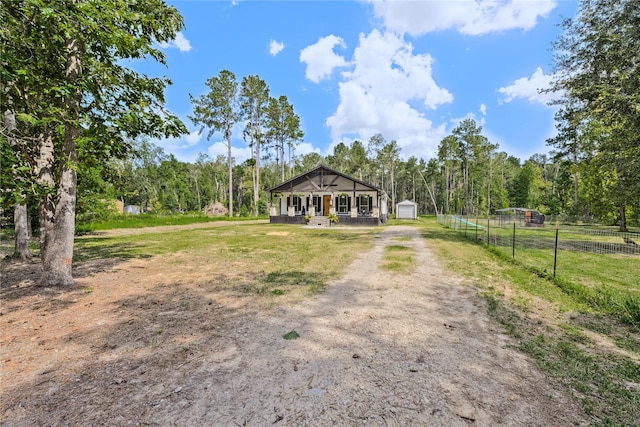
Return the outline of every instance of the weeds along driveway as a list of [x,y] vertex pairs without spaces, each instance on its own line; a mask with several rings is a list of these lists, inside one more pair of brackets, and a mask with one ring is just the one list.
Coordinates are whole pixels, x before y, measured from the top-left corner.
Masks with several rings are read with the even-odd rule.
[[[65,298],[82,301],[87,310],[74,318],[61,307],[48,306],[49,320],[58,326],[56,338],[38,331],[39,313],[34,308],[21,326],[26,352],[21,355],[2,354],[4,367],[19,373],[12,364],[24,362],[22,377],[7,375],[2,379],[2,425],[125,425],[133,422],[148,425],[347,426],[438,425],[446,426],[495,425],[558,426],[587,424],[586,419],[568,396],[551,385],[526,356],[512,348],[513,343],[487,315],[485,305],[475,290],[441,268],[417,229],[394,225],[378,235],[374,249],[359,256],[340,280],[334,282],[322,293],[294,306],[264,310],[252,306],[231,308],[206,298],[183,277],[184,287],[164,286],[148,290],[143,279],[154,272],[149,260],[128,260],[126,270],[101,272],[92,277],[92,281],[124,281],[113,292],[121,292],[109,301],[92,300],[82,286]],[[415,260],[413,269],[406,272],[383,269],[388,247],[401,248]],[[286,341],[282,336],[295,330],[299,338]],[[14,327],[3,324],[3,337]]]

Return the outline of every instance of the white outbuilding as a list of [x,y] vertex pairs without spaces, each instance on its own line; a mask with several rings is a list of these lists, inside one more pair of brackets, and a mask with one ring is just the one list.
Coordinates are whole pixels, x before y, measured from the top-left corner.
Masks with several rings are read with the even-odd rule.
[[417,204],[409,200],[405,200],[396,204],[396,219],[417,219]]

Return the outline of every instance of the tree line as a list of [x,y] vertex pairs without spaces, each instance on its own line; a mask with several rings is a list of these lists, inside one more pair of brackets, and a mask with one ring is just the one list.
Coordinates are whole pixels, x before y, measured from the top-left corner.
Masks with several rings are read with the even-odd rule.
[[[126,204],[134,204],[153,212],[201,211],[215,201],[228,205],[228,194],[233,198],[233,215],[264,215],[268,213],[268,190],[285,180],[322,164],[380,188],[388,194],[392,214],[397,202],[407,199],[417,202],[420,214],[451,213],[483,217],[505,207],[520,207],[536,209],[547,215],[563,215],[578,219],[595,218],[607,224],[621,224],[621,218],[613,197],[608,201],[603,199],[604,188],[595,193],[585,179],[579,178],[576,204],[575,164],[557,151],[534,155],[524,161],[503,151],[482,134],[482,128],[472,119],[465,119],[439,142],[436,156],[428,160],[412,156],[404,160],[401,148],[395,140],[388,141],[379,133],[365,141],[355,140],[350,144],[338,143],[330,154],[323,156],[315,152],[295,156],[283,163],[273,154],[264,153],[257,196],[253,187],[256,170],[253,158],[237,165],[232,157],[231,180],[228,174],[228,159],[223,156],[213,158],[201,153],[194,163],[182,162],[147,141],[134,143],[134,156],[118,162],[112,169],[117,171],[111,183],[110,197],[121,199]],[[640,206],[637,202],[626,207],[626,216],[636,223],[640,222]],[[275,152],[280,152],[280,146],[275,146]]]
[[[439,144],[436,156],[428,160],[411,156],[404,161],[399,144],[378,134],[368,140],[336,145],[332,154],[295,155],[296,146],[304,137],[299,118],[286,96],[272,97],[268,85],[256,74],[240,79],[227,69],[206,81],[209,92],[197,97],[190,95],[194,113],[188,119],[210,138],[219,132],[227,147],[227,156],[212,158],[202,153],[194,163],[181,162],[148,141],[187,133],[186,126],[165,107],[164,91],[170,79],[145,76],[126,66],[128,59],[148,58],[165,64],[165,56],[158,43],[171,41],[185,24],[178,11],[161,0],[1,0],[0,12],[0,72],[3,84],[0,105],[3,117],[0,129],[0,204],[14,215],[17,253],[24,258],[29,257],[26,219],[29,208],[39,222],[43,285],[65,285],[73,282],[71,271],[75,222],[96,220],[108,211],[108,200],[114,198],[155,211],[177,212],[199,211],[213,202],[225,203],[229,215],[257,215],[268,212],[266,189],[321,163],[383,189],[390,196],[392,213],[398,200],[416,200],[422,213],[490,214],[501,207],[528,207],[550,214],[590,215],[626,230],[628,219],[640,222],[640,2],[636,0],[582,0],[577,16],[564,22],[564,32],[554,45],[556,70],[552,90],[562,94],[557,115],[558,136],[548,141],[553,151],[522,161],[502,151],[482,133],[482,128],[472,119],[463,120]],[[238,165],[232,157],[231,140],[237,124],[243,125],[242,136],[251,151],[251,158]]]

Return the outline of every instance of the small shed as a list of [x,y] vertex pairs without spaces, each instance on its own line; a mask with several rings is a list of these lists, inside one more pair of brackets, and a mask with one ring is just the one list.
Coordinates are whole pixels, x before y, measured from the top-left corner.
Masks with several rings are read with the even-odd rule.
[[544,227],[545,215],[533,209],[525,208],[505,208],[503,209],[499,209],[495,211],[500,224],[506,223],[510,223],[515,220],[518,220],[526,226],[529,227]]
[[125,206],[124,207],[124,213],[132,214],[136,215],[140,215],[141,212],[139,207],[135,205],[127,205]]
[[396,219],[417,219],[417,204],[409,200],[405,200],[396,204]]

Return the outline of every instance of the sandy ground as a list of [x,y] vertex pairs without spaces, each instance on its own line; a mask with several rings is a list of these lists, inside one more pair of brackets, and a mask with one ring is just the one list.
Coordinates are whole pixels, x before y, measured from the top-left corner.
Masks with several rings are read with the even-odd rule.
[[[77,267],[78,287],[65,291],[38,288],[34,283],[38,264],[11,264],[3,267],[0,327],[0,421],[3,426],[59,425],[294,426],[546,426],[585,425],[589,421],[565,393],[554,388],[527,357],[513,348],[515,344],[487,315],[483,300],[454,274],[443,270],[415,228],[400,226],[386,228],[371,251],[360,256],[342,279],[333,283],[323,293],[294,306],[266,310],[216,290],[212,282],[182,276],[176,266],[159,257],[115,263],[86,263]],[[418,260],[412,274],[393,274],[379,269],[385,244],[411,246]],[[294,329],[300,338],[285,341],[282,336]]]

